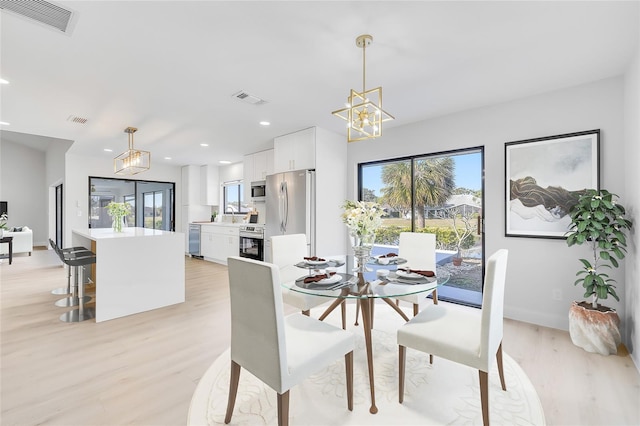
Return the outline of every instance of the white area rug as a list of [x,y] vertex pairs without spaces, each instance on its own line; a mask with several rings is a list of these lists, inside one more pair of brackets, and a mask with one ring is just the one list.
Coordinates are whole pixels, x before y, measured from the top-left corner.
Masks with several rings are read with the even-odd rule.
[[[428,362],[428,355],[409,349],[407,353],[405,396],[403,404],[398,404],[398,351],[395,332],[404,320],[388,306],[376,303],[373,338],[376,403],[379,411],[376,415],[369,414],[370,400],[365,347],[362,326],[353,327],[354,308],[349,304],[348,329],[354,332],[357,338],[354,356],[354,408],[351,413],[347,408],[344,363],[344,358],[290,390],[290,425],[297,425],[482,425],[478,378],[478,371],[437,357],[432,366]],[[496,366],[490,374],[490,420],[493,425],[545,425],[544,414],[535,389],[523,371],[513,359],[504,353],[504,366],[507,391],[502,391]],[[192,398],[188,425],[223,425],[228,395],[230,364],[228,349],[211,366],[202,378]],[[231,425],[277,425],[277,412],[276,393],[244,369],[240,376],[239,388]],[[339,310],[335,310],[326,321],[338,325],[340,318]],[[312,315],[321,315],[321,309],[315,309]]]

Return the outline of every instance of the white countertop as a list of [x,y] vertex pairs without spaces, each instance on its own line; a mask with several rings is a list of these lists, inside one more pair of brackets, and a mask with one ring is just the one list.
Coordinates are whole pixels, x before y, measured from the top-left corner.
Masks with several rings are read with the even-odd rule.
[[253,224],[249,223],[242,223],[241,221],[236,223],[228,222],[192,222],[192,224],[199,225],[225,226],[235,227],[246,226],[260,226],[264,227],[266,225],[257,223]]
[[114,232],[112,228],[93,228],[73,229],[72,232],[78,235],[83,236],[92,240],[121,238],[144,237],[168,235],[175,234],[174,232],[137,227],[124,227],[122,232]]

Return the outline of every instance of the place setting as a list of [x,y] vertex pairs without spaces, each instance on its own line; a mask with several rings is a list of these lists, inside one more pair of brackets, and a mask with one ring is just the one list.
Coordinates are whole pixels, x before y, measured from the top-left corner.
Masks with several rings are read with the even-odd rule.
[[339,273],[329,270],[316,270],[307,275],[296,279],[295,284],[301,288],[313,290],[334,290],[349,286],[355,283],[353,280],[355,276],[347,274]]
[[399,268],[394,271],[387,271],[386,275],[383,271],[378,271],[377,276],[384,282],[394,282],[413,285],[418,284],[423,284],[437,282],[436,272],[429,270],[421,270],[405,267],[403,268]]
[[398,256],[397,254],[392,252],[385,254],[376,256],[372,256],[368,262],[378,265],[397,265],[406,264],[407,260]]
[[343,266],[345,262],[340,260],[332,259],[326,259],[321,257],[315,256],[309,257],[304,257],[302,261],[295,264],[295,266],[300,268],[315,269],[321,269],[329,267],[338,267]]

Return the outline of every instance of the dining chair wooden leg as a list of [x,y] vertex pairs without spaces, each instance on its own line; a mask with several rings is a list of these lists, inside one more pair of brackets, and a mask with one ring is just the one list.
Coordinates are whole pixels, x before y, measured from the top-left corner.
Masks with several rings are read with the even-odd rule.
[[430,354],[429,357],[430,364],[433,364],[433,359],[434,359],[432,354]]
[[489,426],[489,414],[488,391],[488,373],[480,370],[479,371],[480,390],[483,424],[485,426]]
[[239,381],[240,373],[241,366],[235,362],[231,360],[231,364],[230,383],[229,388],[228,403],[224,422],[227,424],[231,421],[237,393]]
[[414,317],[418,314],[419,310],[419,305],[417,304],[413,304],[413,315]]
[[502,344],[501,342],[496,353],[497,365],[500,379],[502,388],[502,390],[506,391],[506,385],[504,377],[503,364],[502,348]]
[[341,308],[342,324],[342,329],[345,330],[346,330],[346,302],[341,304]]
[[438,304],[438,298],[437,289],[435,289],[432,294],[433,304],[436,305]]
[[310,310],[305,310],[301,311],[302,314],[306,316],[310,316]]
[[282,394],[278,393],[277,398],[278,422],[278,426],[288,426],[289,414],[289,390],[288,390]]
[[353,412],[353,350],[345,355],[345,364],[346,378],[347,394],[348,410]]
[[406,350],[404,346],[399,345],[399,388],[398,386],[399,392],[399,403],[403,403],[404,391],[405,370]]
[[360,308],[360,300],[356,300],[356,308],[355,321],[354,326],[358,326],[359,325],[358,321]]

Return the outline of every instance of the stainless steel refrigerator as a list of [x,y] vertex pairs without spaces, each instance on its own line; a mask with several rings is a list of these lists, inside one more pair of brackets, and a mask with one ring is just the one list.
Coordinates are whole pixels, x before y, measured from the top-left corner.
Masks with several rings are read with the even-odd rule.
[[315,214],[316,210],[315,189],[315,171],[307,170],[291,171],[267,176],[266,183],[266,210],[265,243],[265,261],[271,262],[271,236],[293,234],[303,234],[307,235],[308,254],[311,256],[315,255],[315,234],[316,222]]

